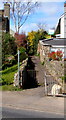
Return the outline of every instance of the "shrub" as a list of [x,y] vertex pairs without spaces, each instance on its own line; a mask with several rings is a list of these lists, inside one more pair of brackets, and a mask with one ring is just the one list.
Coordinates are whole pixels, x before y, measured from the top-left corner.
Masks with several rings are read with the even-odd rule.
[[23,47],[21,47],[20,50],[20,62],[21,62],[28,57],[26,53],[26,49]]
[[7,69],[7,68],[12,66],[16,64],[17,62],[17,61],[13,55],[6,55],[5,61],[4,61],[2,66],[2,70]]

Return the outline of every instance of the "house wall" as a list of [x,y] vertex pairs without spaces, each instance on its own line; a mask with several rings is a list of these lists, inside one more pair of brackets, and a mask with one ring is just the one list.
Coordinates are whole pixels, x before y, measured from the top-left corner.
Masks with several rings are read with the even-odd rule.
[[66,38],[66,5],[64,8],[64,14],[65,12],[64,19],[64,38]]
[[66,38],[66,4],[64,7],[64,14],[65,15],[61,16],[60,28],[61,38]]
[[7,2],[5,5],[4,3],[4,17],[8,17],[9,20],[10,18],[10,6]]
[[60,30],[58,34],[59,34],[61,35],[57,37],[64,38],[66,38],[66,2],[64,5],[64,12],[60,19],[59,18],[60,24],[58,22],[58,26],[56,27],[58,27],[56,31],[55,31],[57,34],[59,28]]
[[10,5],[6,3],[5,5],[4,3],[4,10],[0,10],[0,31],[2,31],[2,30],[6,32],[9,32],[10,30]]
[[60,23],[60,32],[61,36],[59,37],[64,38],[64,17],[62,17]]

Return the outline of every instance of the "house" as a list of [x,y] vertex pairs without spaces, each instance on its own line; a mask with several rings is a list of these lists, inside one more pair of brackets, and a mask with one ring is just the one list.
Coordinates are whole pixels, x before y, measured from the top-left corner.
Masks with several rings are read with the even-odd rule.
[[58,20],[55,30],[56,39],[57,38],[66,38],[66,1],[64,4],[64,12]]
[[48,34],[50,35],[54,35],[54,28],[50,29],[49,28]]
[[4,9],[2,10],[0,10],[0,31],[4,32],[2,31],[6,32],[9,32],[10,30],[10,5],[7,3],[4,4]]
[[48,53],[51,53],[53,50],[55,52],[59,50],[60,51],[62,51],[63,55],[63,59],[65,57],[66,59],[66,37],[65,39],[63,38],[52,38],[50,39],[40,40],[38,46],[38,52],[40,55],[40,61],[43,62],[44,60],[48,60]]

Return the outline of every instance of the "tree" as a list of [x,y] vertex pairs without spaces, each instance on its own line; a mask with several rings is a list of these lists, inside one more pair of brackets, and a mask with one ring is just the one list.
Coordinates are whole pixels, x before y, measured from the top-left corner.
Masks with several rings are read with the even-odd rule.
[[15,55],[17,52],[17,47],[15,43],[15,38],[8,33],[3,33],[2,42],[2,59],[3,63],[5,60],[5,56],[8,55]]
[[[10,3],[11,9],[11,15],[14,22],[15,27],[16,31],[16,33],[18,33],[19,35],[20,29],[26,21],[29,15],[33,9],[37,6],[38,6],[38,2],[32,2],[29,0],[26,2],[24,2],[20,0],[19,1],[18,3],[17,0],[13,0],[13,2],[9,2],[12,0],[8,0],[8,3]],[[19,79],[19,48],[18,50],[18,81]]]
[[27,36],[29,48],[30,53],[36,54],[39,40],[45,39],[47,34],[47,32],[43,30],[37,30],[39,31],[34,31],[28,32],[28,36]]
[[39,29],[39,30],[43,31],[41,30],[45,31],[46,27],[47,26],[45,22],[43,23],[39,22],[37,25]]
[[22,47],[26,47],[25,48],[27,47],[27,43],[26,36],[23,32],[22,34],[15,33],[15,35],[16,41],[15,39],[16,44],[19,49]]
[[34,54],[34,49],[35,41],[35,37],[36,31],[30,31],[32,32],[28,32],[28,36],[27,36],[29,48],[29,52]]
[[10,0],[6,0],[8,1],[6,2],[10,4],[10,11],[11,9],[10,13],[11,11],[11,16],[14,22],[16,32],[19,33],[20,31],[20,29],[26,21],[31,12],[38,6],[38,2],[32,2],[29,0],[28,1],[26,0],[25,2],[20,0],[18,0],[18,3],[17,0],[12,0],[14,1]]

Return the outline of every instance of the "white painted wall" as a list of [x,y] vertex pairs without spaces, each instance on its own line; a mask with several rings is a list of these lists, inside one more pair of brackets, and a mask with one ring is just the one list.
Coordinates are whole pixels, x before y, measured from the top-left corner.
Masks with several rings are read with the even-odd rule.
[[60,32],[61,36],[59,37],[64,38],[64,16],[61,17],[60,26]]
[[66,38],[66,7],[64,7],[64,14],[65,15],[61,16],[60,29],[61,38]]
[[66,38],[66,7],[64,7],[64,13],[65,11],[64,20],[64,38]]
[[57,35],[56,37],[62,38],[66,38],[66,5],[64,8],[64,14],[60,17],[59,21],[60,19],[60,36]]

